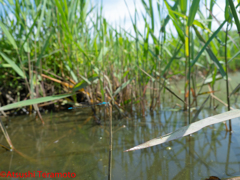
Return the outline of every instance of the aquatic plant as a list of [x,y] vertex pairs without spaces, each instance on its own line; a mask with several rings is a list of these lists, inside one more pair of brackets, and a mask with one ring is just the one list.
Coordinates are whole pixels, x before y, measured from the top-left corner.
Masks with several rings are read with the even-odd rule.
[[[240,53],[238,42],[239,36],[239,19],[236,12],[237,6],[230,0],[225,9],[225,19],[216,29],[212,28],[212,21],[218,21],[212,13],[213,8],[217,2],[212,0],[208,4],[199,0],[188,1],[178,0],[172,3],[166,0],[150,1],[141,0],[145,12],[141,12],[136,8],[135,13],[131,20],[134,32],[130,32],[118,26],[114,27],[103,17],[103,6],[93,6],[89,0],[82,0],[70,1],[64,0],[22,1],[18,0],[14,1],[2,0],[0,4],[0,29],[2,33],[0,37],[0,61],[1,111],[7,110],[11,108],[28,107],[27,112],[32,113],[32,106],[42,120],[39,108],[41,103],[41,109],[50,108],[49,104],[44,102],[50,101],[56,107],[61,108],[57,104],[58,99],[65,98],[66,109],[85,98],[91,103],[104,102],[112,102],[117,109],[122,112],[120,105],[139,103],[143,116],[146,108],[144,101],[148,95],[152,99],[150,108],[152,112],[159,103],[164,94],[168,92],[174,96],[176,102],[181,101],[183,110],[188,110],[189,117],[189,123],[191,123],[190,109],[199,106],[197,97],[203,94],[197,84],[200,74],[206,83],[202,83],[201,87],[206,85],[210,87],[209,93],[214,97],[214,86],[216,81],[228,80],[228,68],[233,71],[239,69],[240,65],[238,57]],[[174,78],[180,79],[185,76],[185,85],[181,88],[184,92],[180,95],[173,90],[171,83]],[[232,30],[225,32],[224,24],[236,24],[237,31]],[[139,31],[137,22],[141,17],[144,21],[144,31]],[[201,11],[204,4],[207,16]],[[169,27],[174,28],[176,32],[169,30]],[[238,92],[240,88],[235,88],[234,93]],[[228,99],[232,93],[228,92]]]

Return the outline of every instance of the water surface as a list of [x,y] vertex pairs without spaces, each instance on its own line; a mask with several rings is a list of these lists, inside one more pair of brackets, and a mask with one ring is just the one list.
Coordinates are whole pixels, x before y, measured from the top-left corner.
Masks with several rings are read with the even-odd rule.
[[[113,121],[113,140],[112,179],[132,180],[136,179],[183,180],[204,179],[210,176],[216,176],[223,179],[236,176],[240,176],[240,118],[232,119],[233,133],[226,132],[224,124],[220,123],[207,127],[189,136],[160,145],[132,152],[123,152],[125,150],[156,137],[166,134],[186,125],[188,122],[187,112],[181,111],[172,111],[171,109],[177,101],[175,102],[174,98],[167,96],[160,107],[158,107],[152,112],[149,111],[149,104],[146,104],[145,118],[136,108],[128,109],[128,117],[120,120],[115,117]],[[48,173],[65,172],[76,173],[75,179],[107,179],[108,175],[109,143],[109,133],[108,118],[102,121],[102,125],[96,125],[92,117],[90,107],[76,110],[42,115],[46,125],[42,126],[39,120],[35,120],[34,116],[20,116],[12,118],[10,122],[3,120],[7,127],[8,132],[14,145],[18,152],[8,152],[1,148],[0,151],[0,171],[25,173],[26,172],[35,172],[35,178],[27,178],[30,179],[55,179],[53,178],[39,178],[39,171]],[[204,118],[227,111],[221,104],[216,110],[209,108],[209,102],[198,116],[198,120]],[[1,133],[0,139],[1,144],[8,145]],[[199,99],[199,103],[203,102],[207,96],[206,95]],[[57,179],[69,179],[67,178],[54,178]],[[195,111],[192,111],[193,118]]]

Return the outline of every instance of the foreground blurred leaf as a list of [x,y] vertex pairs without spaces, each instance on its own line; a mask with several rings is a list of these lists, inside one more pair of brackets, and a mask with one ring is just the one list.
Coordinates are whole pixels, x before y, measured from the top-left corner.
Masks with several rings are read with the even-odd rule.
[[74,95],[76,93],[68,93],[70,94],[65,94],[59,95],[49,96],[35,99],[31,99],[14,103],[4,106],[0,107],[0,111],[4,111],[12,109],[17,108],[24,106],[28,106],[31,105],[45,102],[50,101],[52,101],[60,99]]
[[173,140],[183,137],[198,131],[207,126],[221,122],[239,117],[240,117],[240,110],[236,109],[237,110],[234,110],[226,112],[213,116],[209,117],[193,123],[187,126],[185,126],[181,128],[176,131],[157,138],[153,139],[142,144],[129,149],[125,151],[132,151],[141,149],[146,148],[157,145]]

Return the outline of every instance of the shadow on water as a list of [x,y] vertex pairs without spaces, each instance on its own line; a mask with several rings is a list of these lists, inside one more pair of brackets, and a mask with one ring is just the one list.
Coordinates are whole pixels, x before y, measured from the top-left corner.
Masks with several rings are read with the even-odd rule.
[[[167,179],[182,180],[205,179],[211,176],[216,176],[222,179],[226,179],[235,176],[240,176],[240,123],[239,119],[232,119],[233,133],[226,133],[224,124],[220,123],[206,127],[190,136],[145,149],[132,152],[123,152],[123,151],[153,138],[166,134],[186,125],[187,123],[187,112],[181,111],[172,111],[163,107],[157,107],[154,112],[150,112],[147,107],[143,118],[137,109],[129,110],[129,117],[123,120],[113,119],[112,160],[112,179],[150,179],[169,180]],[[8,123],[7,128],[10,137],[15,148],[24,155],[14,152],[9,152],[2,148],[0,150],[0,171],[25,173],[26,172],[34,172],[37,180],[40,171],[49,173],[64,172],[76,173],[76,179],[107,179],[108,175],[109,151],[109,130],[108,121],[104,121],[101,125],[95,125],[93,119],[88,115],[92,112],[90,108],[85,108],[72,111],[43,115],[46,125],[42,126],[40,122],[36,122],[34,117],[22,116],[12,118],[10,123]],[[228,110],[224,107],[220,107],[214,111],[207,107],[200,112],[198,119],[202,119]],[[2,133],[0,139],[1,144],[7,144]],[[44,179],[53,179],[49,177]]]

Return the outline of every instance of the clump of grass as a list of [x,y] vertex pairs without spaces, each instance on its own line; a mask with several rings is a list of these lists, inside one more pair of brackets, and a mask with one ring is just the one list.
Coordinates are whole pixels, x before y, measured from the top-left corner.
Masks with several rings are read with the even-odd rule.
[[[67,1],[63,0],[57,1],[23,1],[17,0],[14,4],[10,1],[4,0],[0,5],[3,10],[0,15],[0,28],[2,32],[0,58],[1,65],[0,73],[4,75],[0,77],[0,85],[4,85],[1,106],[10,104],[6,99],[9,89],[17,89],[11,95],[14,102],[29,99],[35,99],[60,94],[75,92],[76,88],[90,101],[109,101],[113,95],[116,101],[122,105],[127,104],[140,103],[143,114],[146,107],[143,101],[148,94],[147,92],[150,84],[151,110],[160,102],[163,93],[167,91],[173,94],[178,99],[184,99],[183,106],[185,110],[189,109],[189,115],[192,102],[196,102],[196,83],[193,77],[193,71],[200,71],[215,66],[215,72],[211,75],[214,80],[218,72],[224,79],[226,75],[226,71],[222,66],[223,55],[220,48],[224,43],[224,32],[222,29],[226,23],[225,19],[216,30],[212,30],[212,21],[216,20],[211,11],[215,5],[216,1],[211,1],[210,6],[206,4],[207,16],[203,16],[202,10],[198,5],[205,2],[197,0],[193,2],[187,1],[183,3],[177,1],[172,5],[167,1],[142,1],[144,12],[135,9],[134,17],[130,17],[134,32],[130,33],[125,29],[112,27],[103,16],[103,6],[94,6],[87,0]],[[167,83],[171,82],[172,77],[176,77],[181,75],[185,76],[186,82],[183,95],[170,92]],[[227,49],[227,57],[239,54],[238,46],[235,39],[240,37],[233,31],[227,34],[231,41],[225,42],[231,48]],[[140,33],[137,21],[142,18],[144,22],[144,31]],[[234,19],[238,28],[238,19],[235,15],[234,6],[231,0],[230,4]],[[237,61],[230,59],[228,66],[233,68],[232,64],[238,65]],[[172,22],[176,32],[170,31],[168,25]],[[73,96],[69,103],[77,102],[77,96]],[[112,89],[112,94],[106,91],[107,88]],[[34,109],[39,112],[38,106],[33,105]],[[196,19],[196,15],[200,16],[202,20]],[[215,79],[211,85],[214,87]],[[54,100],[53,105],[57,106]]]

